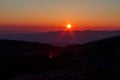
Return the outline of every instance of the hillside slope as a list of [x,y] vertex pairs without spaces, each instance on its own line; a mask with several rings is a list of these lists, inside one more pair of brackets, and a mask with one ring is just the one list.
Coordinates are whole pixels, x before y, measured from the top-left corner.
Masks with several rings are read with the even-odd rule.
[[23,80],[41,80],[50,79],[59,80],[57,79],[64,80],[62,79],[69,80],[95,80],[119,80],[120,78],[120,36],[116,37],[114,37],[101,40],[93,42],[88,43],[83,45],[70,45],[66,47],[61,47],[53,46],[46,44],[36,43],[19,41],[1,40],[0,41],[0,68],[2,76],[1,78],[7,79],[18,80],[16,79]]

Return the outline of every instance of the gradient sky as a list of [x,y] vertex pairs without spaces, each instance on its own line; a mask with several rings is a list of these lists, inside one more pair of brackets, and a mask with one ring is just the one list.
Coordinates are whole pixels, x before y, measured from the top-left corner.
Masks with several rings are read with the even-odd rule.
[[[58,30],[63,28],[65,24],[70,23],[79,30],[82,29],[120,29],[120,0],[0,0],[0,31],[5,30],[17,31],[18,30],[24,31],[28,30],[30,31],[34,30],[35,31],[39,31]],[[15,25],[17,26],[12,26]]]

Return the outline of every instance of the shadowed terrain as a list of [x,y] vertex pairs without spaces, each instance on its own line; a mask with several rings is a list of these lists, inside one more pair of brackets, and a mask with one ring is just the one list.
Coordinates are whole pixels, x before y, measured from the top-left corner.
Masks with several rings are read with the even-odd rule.
[[99,80],[119,80],[120,78],[120,52],[120,36],[116,37],[108,38],[92,42],[86,43],[88,44],[78,45],[80,44],[65,46],[67,47],[62,47],[54,46],[46,44],[33,42],[18,41],[12,40],[0,40],[0,69],[1,79],[16,80],[94,80],[92,79]]

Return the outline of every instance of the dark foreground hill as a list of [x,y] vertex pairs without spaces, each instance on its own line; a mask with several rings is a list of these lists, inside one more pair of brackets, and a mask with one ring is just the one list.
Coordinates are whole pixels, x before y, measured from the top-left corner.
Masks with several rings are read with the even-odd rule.
[[59,47],[46,44],[36,43],[19,41],[1,40],[0,41],[0,72],[1,76],[0,78],[3,80],[7,79],[14,80],[120,80],[120,37],[112,37],[114,38],[110,38],[97,41],[82,45],[72,45],[65,47]]

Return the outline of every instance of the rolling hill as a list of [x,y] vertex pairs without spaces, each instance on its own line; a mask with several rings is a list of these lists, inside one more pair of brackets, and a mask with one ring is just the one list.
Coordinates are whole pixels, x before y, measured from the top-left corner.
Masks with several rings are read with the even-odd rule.
[[57,80],[64,80],[62,79],[69,80],[115,80],[119,80],[120,78],[120,36],[116,36],[118,37],[113,37],[100,40],[91,42],[84,44],[80,45],[80,44],[65,46],[67,47],[59,47],[41,43],[29,42],[22,41],[8,40],[0,40],[0,69],[1,79],[20,80],[44,80],[48,79]]

